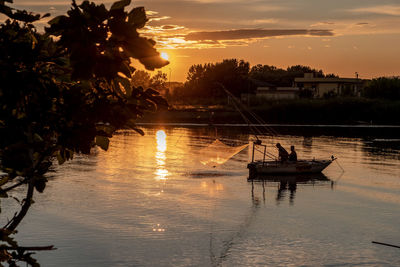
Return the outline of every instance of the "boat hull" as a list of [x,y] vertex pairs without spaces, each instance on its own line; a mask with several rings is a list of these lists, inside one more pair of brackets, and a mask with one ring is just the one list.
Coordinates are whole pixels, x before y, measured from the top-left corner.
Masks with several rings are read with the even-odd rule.
[[295,162],[265,161],[266,162],[258,161],[252,162],[248,164],[249,174],[250,172],[250,178],[261,174],[268,175],[272,174],[282,175],[305,174],[317,173],[321,173],[325,168],[331,164],[333,160],[300,160]]

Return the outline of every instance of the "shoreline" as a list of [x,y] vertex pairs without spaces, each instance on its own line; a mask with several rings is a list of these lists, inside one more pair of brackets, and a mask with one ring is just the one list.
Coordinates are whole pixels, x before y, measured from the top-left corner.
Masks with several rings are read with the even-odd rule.
[[[291,124],[266,124],[262,125],[250,125],[260,129],[263,134],[257,134],[266,136],[277,135],[291,135],[308,137],[327,136],[356,138],[360,138],[369,140],[380,139],[398,139],[400,135],[400,125],[337,125],[329,125]],[[228,132],[237,131],[246,132],[249,134],[253,134],[248,124],[221,124],[217,123],[213,124],[208,123],[184,122],[163,122],[159,121],[157,122],[139,122],[135,124],[140,127],[159,127],[172,128],[176,127],[199,128],[221,128],[222,132]],[[269,128],[273,130],[272,132],[264,129]]]
[[248,126],[257,127],[306,127],[329,128],[387,128],[396,128],[400,129],[400,125],[378,125],[370,124],[372,125],[364,124],[287,124],[283,123],[279,124],[274,123],[272,124],[255,124],[233,123],[225,123],[227,124],[219,123],[212,123],[180,122],[162,122],[139,122],[135,125],[142,126],[183,126],[188,127],[186,126],[201,127],[207,126],[224,127],[250,127]]
[[[298,125],[302,127],[309,125],[314,127],[317,125],[324,125],[321,127],[332,127],[332,125],[340,127],[363,127],[372,125],[372,127],[400,126],[400,101],[376,100],[361,98],[336,98],[332,99],[299,99],[283,101],[275,100],[266,100],[261,103],[248,103],[246,108],[240,110],[228,104],[210,105],[185,106],[173,104],[168,109],[160,110],[155,113],[149,113],[138,121],[142,123],[155,123],[162,122],[167,123],[212,124],[221,125],[225,124],[232,125],[238,125],[250,123],[264,123],[269,126],[294,125]],[[250,113],[256,114],[259,119],[254,119]]]

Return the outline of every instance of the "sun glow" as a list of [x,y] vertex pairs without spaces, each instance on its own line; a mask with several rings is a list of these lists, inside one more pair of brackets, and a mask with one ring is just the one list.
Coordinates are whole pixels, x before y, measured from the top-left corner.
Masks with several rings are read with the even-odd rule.
[[166,52],[162,52],[160,56],[162,56],[160,57],[166,60],[169,60],[169,56]]

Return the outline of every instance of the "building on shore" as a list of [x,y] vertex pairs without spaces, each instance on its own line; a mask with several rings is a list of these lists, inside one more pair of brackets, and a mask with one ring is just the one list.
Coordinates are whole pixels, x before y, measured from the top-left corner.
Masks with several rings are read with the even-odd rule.
[[349,78],[327,77],[314,77],[314,73],[305,73],[303,77],[299,78],[295,78],[294,83],[294,87],[298,87],[300,91],[305,90],[310,90],[315,98],[320,98],[330,94],[337,95],[345,95],[360,96],[361,92],[364,88],[367,80],[359,79],[357,74],[357,78]]
[[265,82],[255,80],[253,82],[256,86],[255,94],[242,94],[241,97],[243,103],[249,103],[251,96],[260,99],[283,100],[296,99],[301,97],[318,98],[337,96],[354,96],[359,97],[369,80],[357,78],[322,77],[314,77],[314,73],[305,73],[303,77],[294,78],[292,87]]

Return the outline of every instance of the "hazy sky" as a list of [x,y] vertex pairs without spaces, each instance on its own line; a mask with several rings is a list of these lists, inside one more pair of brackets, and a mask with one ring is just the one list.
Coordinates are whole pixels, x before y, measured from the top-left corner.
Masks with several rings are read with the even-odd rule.
[[[162,70],[172,74],[172,80],[185,81],[188,68],[193,64],[221,61],[226,58],[237,58],[249,61],[251,65],[266,64],[284,68],[291,65],[301,64],[324,70],[327,73],[334,73],[344,77],[354,77],[356,71],[363,78],[400,75],[400,0],[185,0],[181,1],[165,0],[150,0],[148,1],[133,1],[134,6],[145,6],[150,20],[143,33],[154,38],[160,51],[169,54],[171,64]],[[49,12],[55,15],[63,14],[69,7],[70,1],[58,0],[54,1],[44,0],[15,0],[13,5],[40,12]],[[109,4],[114,1],[95,1]]]

